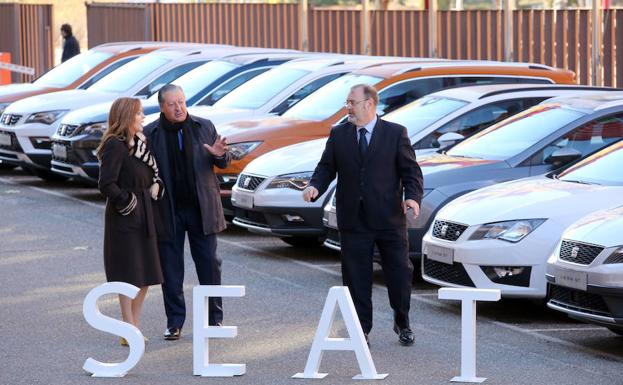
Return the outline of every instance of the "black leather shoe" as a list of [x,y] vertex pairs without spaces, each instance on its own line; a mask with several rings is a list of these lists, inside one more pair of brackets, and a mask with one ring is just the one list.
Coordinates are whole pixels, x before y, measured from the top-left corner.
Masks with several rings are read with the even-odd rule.
[[171,327],[167,328],[163,335],[163,336],[165,340],[177,340],[180,338],[181,334],[181,328],[175,327]]
[[404,346],[409,346],[414,344],[414,333],[409,327],[400,329],[396,323],[395,322],[393,329],[396,334],[398,334],[398,339],[400,344]]

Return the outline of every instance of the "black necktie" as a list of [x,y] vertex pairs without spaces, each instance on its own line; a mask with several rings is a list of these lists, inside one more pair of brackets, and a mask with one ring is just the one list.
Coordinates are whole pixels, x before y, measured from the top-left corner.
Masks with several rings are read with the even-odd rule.
[[363,127],[359,129],[359,151],[362,158],[364,157],[368,148],[368,142],[366,136],[367,131],[365,127]]

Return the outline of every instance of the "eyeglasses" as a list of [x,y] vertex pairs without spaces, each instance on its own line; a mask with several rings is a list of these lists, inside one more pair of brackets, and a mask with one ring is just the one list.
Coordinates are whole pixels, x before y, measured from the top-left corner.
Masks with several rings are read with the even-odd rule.
[[354,106],[369,99],[370,98],[368,98],[358,101],[350,100],[346,100],[346,102],[344,104],[345,107]]

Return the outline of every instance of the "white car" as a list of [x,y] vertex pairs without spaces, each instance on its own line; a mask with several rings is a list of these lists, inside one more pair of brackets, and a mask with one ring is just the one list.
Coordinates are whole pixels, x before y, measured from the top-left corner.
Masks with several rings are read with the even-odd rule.
[[[596,211],[611,209],[623,205],[623,175],[619,172],[623,159],[623,141],[620,140],[556,174],[552,172],[546,176],[527,178],[483,188],[455,199],[439,211],[423,240],[422,277],[428,282],[443,286],[499,289],[504,297],[542,298],[546,297],[546,261],[554,253],[564,230],[581,218]],[[623,119],[613,119],[611,128],[623,129]]]
[[[232,191],[232,204],[243,210],[237,210],[233,223],[252,231],[281,237],[288,243],[305,245],[317,243],[328,234],[323,224],[323,209],[336,185],[335,180],[326,192],[313,203],[307,203],[302,198],[301,190],[305,188],[324,150],[326,137],[274,150],[252,161],[243,171],[243,176],[266,179],[266,183],[259,185],[252,191],[241,186],[233,186]],[[530,84],[494,84],[456,88],[439,91],[423,97],[386,115],[385,119],[405,126],[418,156],[444,147],[473,134],[506,117],[524,110],[548,98],[582,92],[599,92],[605,89],[578,86]],[[336,231],[329,231],[325,246],[340,249]],[[260,216],[265,216],[261,221],[256,219]]]
[[49,171],[52,156],[51,137],[57,130],[62,117],[70,111],[96,104],[111,101],[122,96],[149,97],[161,87],[206,61],[226,55],[237,48],[228,46],[215,46],[205,45],[200,48],[194,44],[187,47],[164,48],[142,56],[112,72],[85,89],[68,90],[30,97],[13,103],[6,108],[0,119],[0,159],[10,164],[16,164],[30,169],[42,178],[55,180],[59,176]]
[[[618,334],[623,336],[623,206],[614,209],[600,211],[582,218],[565,231],[558,246],[548,262],[546,276],[549,283],[548,298],[548,307],[566,314],[575,319],[604,326]],[[619,162],[623,162],[623,151],[619,151]],[[618,178],[617,183],[622,184],[623,178]]]

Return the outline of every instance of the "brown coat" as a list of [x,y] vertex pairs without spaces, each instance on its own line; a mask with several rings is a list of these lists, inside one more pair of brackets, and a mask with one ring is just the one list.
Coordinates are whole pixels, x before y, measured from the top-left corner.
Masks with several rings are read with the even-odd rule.
[[107,199],[105,215],[104,246],[104,262],[107,280],[126,282],[139,287],[160,284],[163,280],[160,264],[152,200],[149,189],[153,182],[154,172],[149,166],[129,153],[129,149],[125,142],[111,137],[105,144],[102,152],[99,181],[99,189]]

